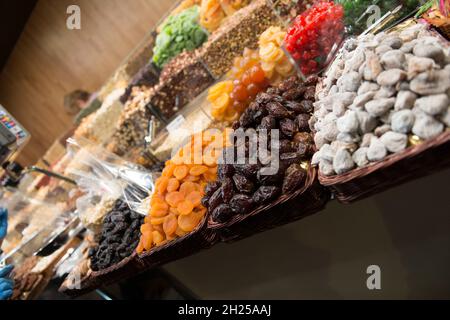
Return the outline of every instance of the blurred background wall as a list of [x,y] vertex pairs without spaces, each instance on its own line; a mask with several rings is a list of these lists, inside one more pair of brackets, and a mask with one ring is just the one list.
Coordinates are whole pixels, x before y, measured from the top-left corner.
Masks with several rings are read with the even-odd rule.
[[[29,165],[35,163],[58,137],[72,126],[72,117],[64,113],[63,102],[64,95],[76,89],[84,89],[91,92],[97,90],[113,73],[126,56],[133,50],[167,10],[175,4],[176,0],[38,0],[16,44],[0,74],[0,103],[32,134],[32,139],[18,159],[22,164]],[[24,0],[18,1],[1,0],[2,33],[14,34],[21,25],[12,25],[7,16],[24,15],[31,5],[25,3],[37,1]],[[81,30],[70,30],[66,29],[67,7],[73,4],[81,7]],[[1,49],[4,53],[8,49],[2,45]]]

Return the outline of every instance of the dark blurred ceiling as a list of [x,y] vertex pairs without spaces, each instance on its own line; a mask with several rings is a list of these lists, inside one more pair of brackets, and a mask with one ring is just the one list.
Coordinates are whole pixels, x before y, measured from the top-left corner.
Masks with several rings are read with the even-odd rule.
[[3,69],[17,41],[20,36],[33,9],[37,2],[37,0],[0,0],[0,71]]

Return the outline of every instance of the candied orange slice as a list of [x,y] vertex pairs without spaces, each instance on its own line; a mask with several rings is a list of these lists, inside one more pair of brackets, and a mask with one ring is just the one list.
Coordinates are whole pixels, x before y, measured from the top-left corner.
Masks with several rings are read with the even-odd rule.
[[201,165],[196,165],[192,167],[189,172],[191,176],[199,176],[208,171],[208,167]]
[[196,190],[196,185],[195,183],[190,181],[187,181],[182,184],[181,185],[179,191],[180,192],[185,196],[191,193],[191,192]]
[[179,181],[175,178],[171,178],[170,180],[169,178],[167,189],[168,192],[172,192],[177,191],[180,185]]
[[177,217],[175,215],[171,214],[172,215],[168,215],[164,220],[163,227],[164,232],[167,236],[171,236],[172,235],[176,232],[178,225]]
[[156,180],[155,187],[158,192],[160,194],[165,192],[168,185],[169,178],[162,176]]
[[193,204],[194,207],[201,205],[201,201],[203,196],[202,197],[202,193],[197,191],[192,191],[187,197],[186,195],[186,200]]
[[150,214],[153,217],[162,217],[168,214],[169,206],[165,203],[156,203],[151,207]]
[[153,231],[152,233],[153,241],[156,245],[160,245],[164,240],[164,237],[161,232],[157,231]]
[[176,191],[175,192],[171,192],[166,195],[166,201],[171,207],[175,207],[176,208],[180,202],[182,202],[185,198],[185,197],[184,193]]
[[153,232],[150,232],[143,234],[142,238],[143,242],[143,246],[146,251],[148,251],[152,248],[153,240]]
[[180,215],[178,218],[178,224],[181,229],[186,232],[190,232],[194,230],[198,225],[201,220],[199,219],[201,219],[198,214],[191,212],[190,214],[186,215]]
[[194,207],[193,203],[192,203],[189,201],[185,200],[185,201],[180,202],[177,207],[177,209],[181,216],[182,215],[187,215],[191,213],[193,211]]
[[182,180],[184,178],[188,175],[188,167],[184,165],[180,165],[175,168],[174,173],[175,178],[179,179],[177,180]]

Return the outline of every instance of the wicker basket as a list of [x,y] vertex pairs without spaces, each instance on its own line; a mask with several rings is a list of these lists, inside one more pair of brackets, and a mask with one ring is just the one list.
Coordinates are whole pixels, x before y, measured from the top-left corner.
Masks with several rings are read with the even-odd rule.
[[101,271],[93,272],[87,277],[81,280],[81,285],[77,288],[69,288],[63,285],[59,291],[71,297],[76,297],[97,289],[131,277],[137,275],[154,267],[189,256],[201,250],[210,248],[217,243],[217,238],[214,232],[206,228],[207,216],[197,228],[197,229],[183,237],[154,248],[150,251],[139,256],[135,253],[131,256],[123,260],[119,263]]
[[319,180],[321,184],[329,188],[334,192],[337,199],[343,203],[350,203],[370,196],[406,182],[412,180],[437,172],[450,166],[450,130],[448,130],[437,137],[424,142],[418,145],[410,147],[403,152],[391,155],[382,161],[370,165],[366,167],[356,169],[341,175],[328,177],[319,173]]
[[192,232],[186,235],[185,236],[169,242],[165,244],[154,248],[150,251],[142,254],[137,257],[137,261],[146,269],[158,266],[173,261],[181,259],[196,253],[201,250],[210,248],[217,243],[219,239],[214,231],[207,228],[208,215],[206,215],[198,227]]
[[328,190],[319,185],[317,178],[317,172],[315,168],[309,167],[305,184],[302,188],[289,195],[282,196],[274,202],[270,204],[259,208],[246,215],[240,215],[225,223],[220,223],[214,222],[211,217],[208,222],[208,228],[215,231],[219,236],[221,241],[228,242],[234,242],[261,232],[295,221],[315,213],[323,209],[330,198],[330,194]]

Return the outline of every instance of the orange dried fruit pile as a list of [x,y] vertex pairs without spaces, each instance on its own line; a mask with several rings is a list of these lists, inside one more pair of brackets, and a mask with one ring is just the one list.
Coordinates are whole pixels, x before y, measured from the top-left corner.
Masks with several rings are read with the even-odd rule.
[[150,250],[154,247],[183,236],[192,231],[201,223],[207,211],[201,203],[206,185],[217,178],[217,161],[224,146],[230,146],[229,136],[230,132],[227,128],[224,132],[214,129],[191,136],[191,141],[176,153],[166,164],[161,176],[155,183],[155,189],[150,201],[150,210],[141,227],[141,235],[140,242],[136,250],[139,254]]
[[221,121],[232,122],[238,119],[258,93],[263,91],[268,87],[269,83],[261,64],[258,52],[250,49],[245,49],[242,57],[235,58],[232,69],[227,73],[226,80],[218,83],[209,89],[207,99],[211,106],[211,114],[216,120]]

